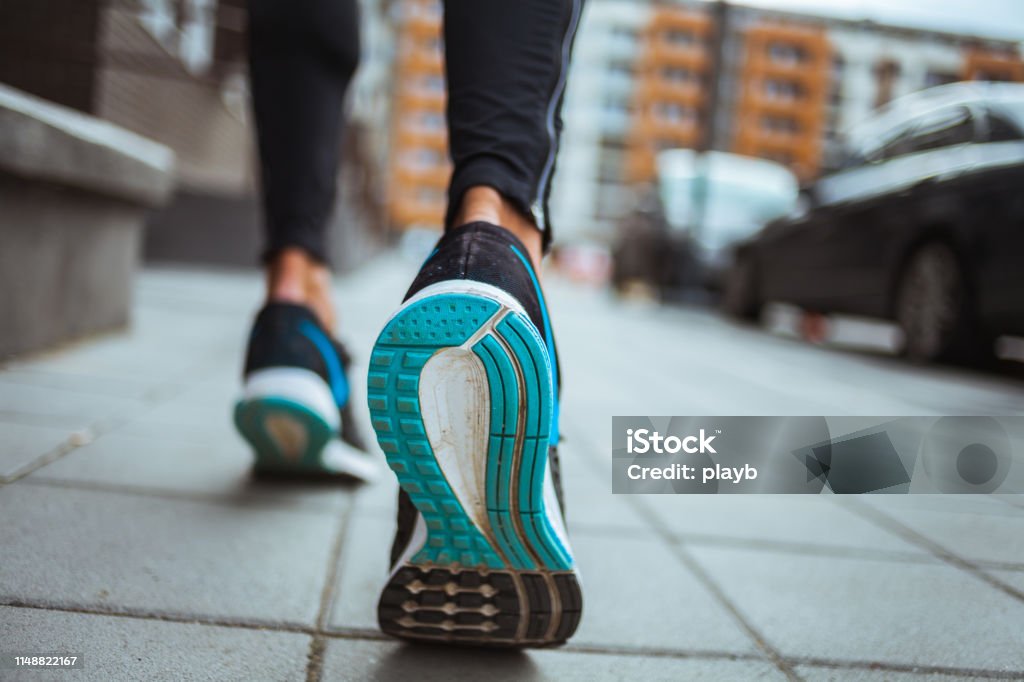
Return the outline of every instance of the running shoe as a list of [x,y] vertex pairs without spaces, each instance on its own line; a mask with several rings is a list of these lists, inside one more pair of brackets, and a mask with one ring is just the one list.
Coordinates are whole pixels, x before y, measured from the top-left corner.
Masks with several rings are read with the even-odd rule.
[[577,628],[582,610],[580,584],[564,521],[557,470],[558,414],[558,374],[554,343],[542,291],[523,244],[508,231],[489,223],[474,223],[444,235],[414,281],[401,308],[388,320],[373,349],[368,376],[368,400],[377,440],[401,486],[398,527],[392,553],[392,570],[377,607],[382,631],[402,638],[493,646],[547,646],[565,642]]
[[259,474],[350,477],[362,481],[373,480],[378,469],[357,433],[351,411],[349,383],[346,376],[349,357],[342,345],[327,332],[310,309],[302,305],[275,302],[267,304],[257,315],[249,341],[245,364],[243,394],[234,409],[234,425],[255,451],[255,471]]

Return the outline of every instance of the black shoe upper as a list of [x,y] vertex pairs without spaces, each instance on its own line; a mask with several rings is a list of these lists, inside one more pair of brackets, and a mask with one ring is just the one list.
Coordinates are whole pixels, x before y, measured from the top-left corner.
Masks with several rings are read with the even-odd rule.
[[545,338],[548,326],[538,285],[530,263],[527,249],[517,237],[504,228],[485,222],[475,222],[445,233],[421,268],[405,296],[406,300],[428,286],[436,283],[453,280],[473,280],[494,286],[510,294],[523,306],[533,323]]
[[343,345],[322,326],[314,313],[306,306],[291,303],[273,302],[265,305],[256,316],[249,339],[243,373],[245,377],[257,370],[281,367],[307,369],[319,375],[329,386],[342,419],[342,438],[354,447],[366,449],[353,424],[347,368],[350,363],[350,357]]

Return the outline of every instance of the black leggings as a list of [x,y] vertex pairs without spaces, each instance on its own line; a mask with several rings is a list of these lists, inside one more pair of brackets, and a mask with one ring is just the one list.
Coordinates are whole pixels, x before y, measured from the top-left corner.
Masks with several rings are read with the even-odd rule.
[[[547,206],[561,125],[560,110],[571,47],[583,0],[448,0],[445,5],[444,28],[448,98],[449,147],[454,167],[449,187],[446,227],[450,227],[461,198],[468,188],[480,185],[493,187],[543,231],[545,248],[552,238]],[[260,156],[267,240],[265,258],[287,247],[300,247],[319,260],[326,261],[325,228],[334,199],[342,125],[342,102],[360,56],[357,0],[249,0],[251,85]]]

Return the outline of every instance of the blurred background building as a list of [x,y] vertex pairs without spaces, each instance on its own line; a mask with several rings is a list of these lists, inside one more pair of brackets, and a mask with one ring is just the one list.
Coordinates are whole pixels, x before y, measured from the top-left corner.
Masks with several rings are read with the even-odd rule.
[[573,235],[604,239],[630,208],[635,186],[654,181],[656,152],[670,148],[716,149],[783,162],[804,182],[816,178],[837,148],[839,132],[867,117],[871,111],[906,93],[959,80],[1024,81],[1024,69],[1019,42],[732,5],[698,2],[655,3],[591,0],[584,12],[565,101],[566,132],[553,196],[556,223],[563,238]]
[[[170,206],[150,216],[144,253],[149,260],[252,265],[260,250],[258,168],[250,118],[247,79],[245,0],[48,0],[44,2],[0,2],[0,82],[106,120],[171,147],[177,156],[177,193]],[[384,206],[389,131],[374,122],[390,118],[393,38],[385,2],[363,1],[363,52],[360,76],[350,95],[351,123],[339,153],[344,158],[338,205],[331,228],[332,260],[342,268],[360,261],[385,229]]]
[[[582,20],[564,104],[565,133],[552,198],[553,216],[561,241],[592,240],[607,242],[641,188],[655,180],[657,151],[669,148],[727,151],[781,162],[806,183],[828,166],[841,130],[897,96],[931,86],[964,79],[1024,80],[1019,44],[1008,40],[698,1],[589,0]],[[250,264],[258,250],[259,206],[246,81],[244,0],[52,0],[0,3],[0,82],[103,118],[170,146],[178,155],[178,191],[174,203],[151,218],[145,247],[149,259]],[[440,229],[450,166],[446,151],[441,3],[436,0],[363,0],[363,60],[351,99],[352,123],[340,153],[344,158],[339,205],[332,228],[335,260],[341,266],[359,261],[389,235],[413,228]]]

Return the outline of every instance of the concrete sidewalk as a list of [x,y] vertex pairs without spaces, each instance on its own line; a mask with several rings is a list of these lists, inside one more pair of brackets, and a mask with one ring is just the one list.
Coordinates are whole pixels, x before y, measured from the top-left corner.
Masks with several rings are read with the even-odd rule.
[[[563,466],[570,525],[584,581],[586,613],[576,637],[562,649],[516,653],[403,645],[376,631],[375,606],[393,530],[394,485],[388,477],[371,487],[253,482],[249,454],[229,423],[247,324],[259,301],[259,276],[160,269],[141,276],[132,333],[90,341],[1,368],[0,382],[0,653],[80,653],[84,670],[0,672],[0,679],[394,680],[407,679],[809,679],[923,680],[986,678],[1024,679],[1024,502],[1019,499],[917,496],[900,498],[612,496],[608,438],[611,414],[846,414],[1013,413],[1024,405],[1020,382],[940,370],[911,369],[889,360],[817,349],[726,324],[706,313],[618,305],[600,295],[553,281],[551,291],[566,380]],[[385,258],[340,282],[341,326],[357,357],[355,399],[365,424],[364,368],[374,336],[404,291],[416,265]]]

